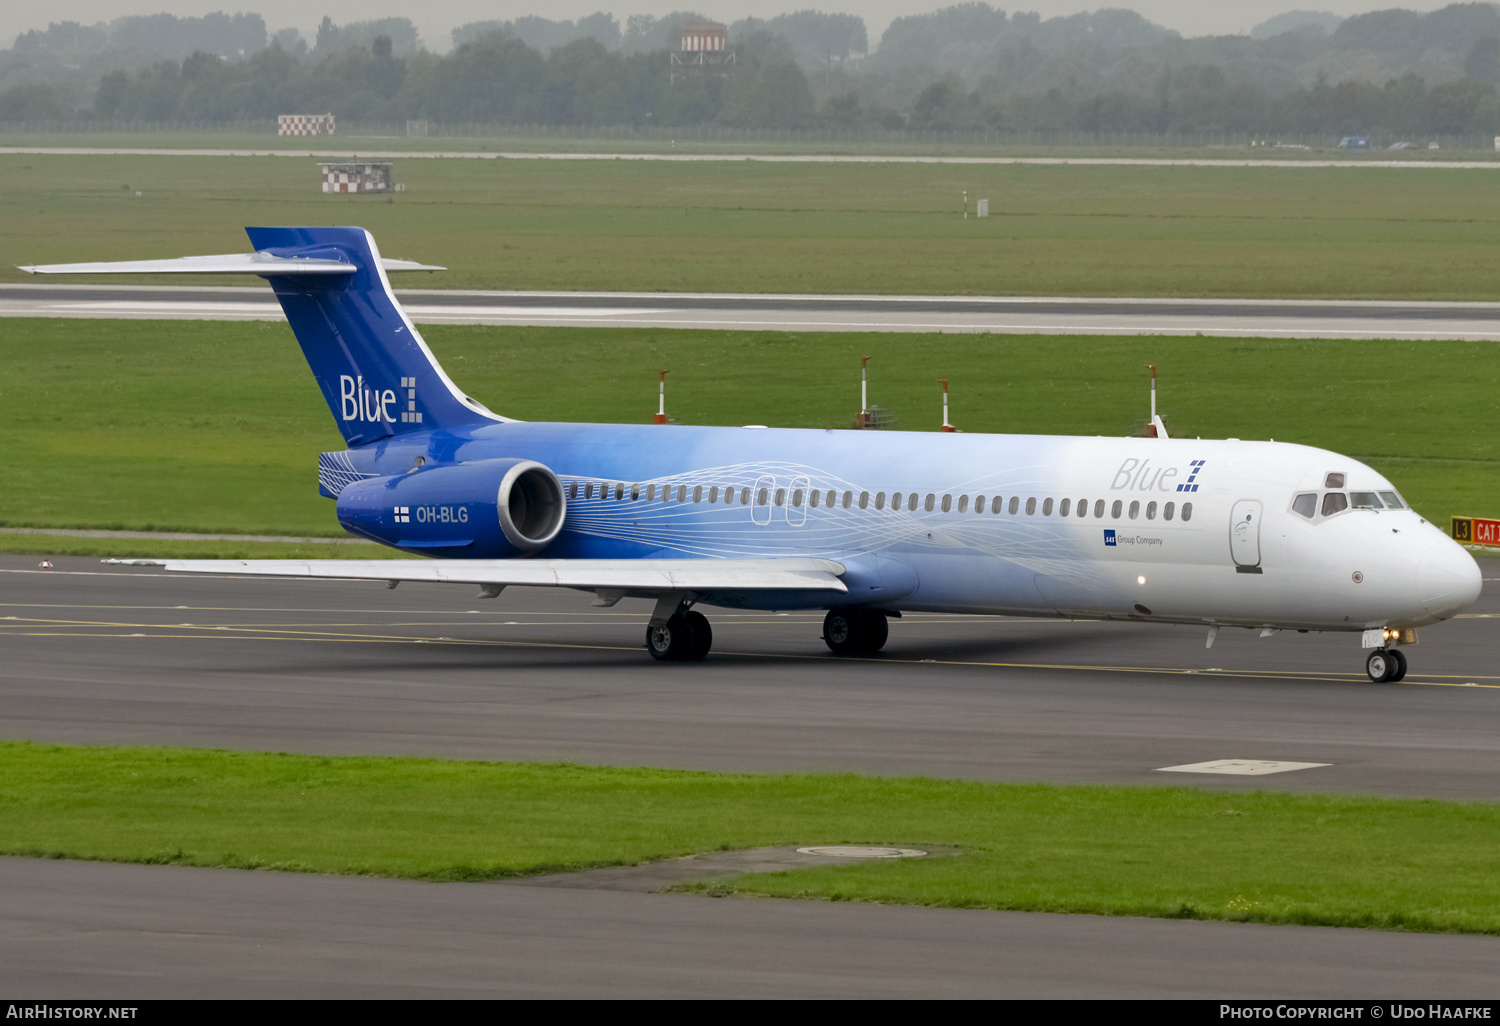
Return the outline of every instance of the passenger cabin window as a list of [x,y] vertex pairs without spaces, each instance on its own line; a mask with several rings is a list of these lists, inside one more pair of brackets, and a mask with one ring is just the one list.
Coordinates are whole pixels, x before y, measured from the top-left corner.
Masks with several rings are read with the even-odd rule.
[[1101,499],[1096,501],[1093,514],[1096,519],[1103,518],[1105,514],[1105,500]]
[[860,509],[867,509],[869,498],[869,492],[862,492],[860,495],[858,505]]
[[748,486],[741,488],[740,503],[743,505],[749,505],[750,503],[751,490]]
[[593,497],[594,487],[593,483],[585,483],[585,498],[590,499]]
[[941,510],[946,513],[952,510],[952,499],[951,495],[946,494],[942,497],[941,504]]
[[1137,500],[1133,500],[1130,504],[1128,512],[1129,518],[1133,520],[1138,517],[1140,510],[1140,502]]
[[[852,491],[845,491],[842,501],[842,507],[846,509],[851,507]],[[862,497],[860,504],[860,508],[864,508],[864,502]]]
[[681,485],[677,487],[676,501],[680,503],[686,502],[687,493],[687,489],[685,485]]
[[1123,504],[1121,500],[1115,500],[1112,505],[1110,515],[1112,519],[1116,519],[1120,518],[1123,508]]
[[1042,516],[1051,516],[1052,514],[1054,502],[1052,498],[1048,498],[1043,501],[1042,508]]
[[775,505],[779,507],[784,506],[786,497],[786,488],[777,488],[775,495]]
[[1037,503],[1036,497],[1029,497],[1027,500],[1025,509],[1027,515],[1035,515]]
[[[930,493],[925,497],[924,509],[929,512],[933,511],[935,506],[935,494]],[[913,501],[915,501],[915,492],[913,496]]]
[[1020,502],[1019,497],[1014,496],[1010,499],[1008,508],[1011,515],[1017,514]]
[[995,496],[992,501],[992,505],[991,509],[993,514],[999,514],[1002,512],[1003,504],[1003,498],[1000,496]]
[[1349,495],[1352,508],[1357,509],[1380,509],[1384,508],[1378,496],[1373,492],[1363,492],[1351,491]]
[[1193,503],[1184,503],[1181,512],[1181,520],[1184,522],[1190,521],[1193,510]]
[[967,512],[969,501],[969,495],[963,495],[959,497],[958,508],[958,512],[961,513]]
[[615,500],[619,501],[623,500],[625,493],[625,485],[623,482],[617,484],[615,488]]
[[1086,499],[1078,500],[1077,513],[1078,517],[1083,518],[1088,515],[1089,503]]
[[820,501],[820,492],[817,490],[811,490],[808,495],[810,508],[817,508]]
[[802,489],[795,489],[792,494],[792,506],[797,507],[801,507],[804,493]]
[[885,501],[885,492],[877,492],[875,499],[875,509],[880,510],[884,509]]
[[764,506],[768,504],[768,489],[763,487],[759,489],[757,496],[757,505]]
[[1058,513],[1060,517],[1067,517],[1069,514],[1071,506],[1071,499],[1065,498],[1060,501]]
[[1163,509],[1163,519],[1170,522],[1174,516],[1175,506],[1175,502],[1167,502]]
[[1147,504],[1146,511],[1146,520],[1155,520],[1158,507],[1158,502],[1152,501]]
[[1324,495],[1321,512],[1323,516],[1329,516],[1347,510],[1349,505],[1347,497],[1341,492],[1329,492]]
[[641,486],[637,483],[632,485],[631,490],[631,501],[639,501],[641,494]]

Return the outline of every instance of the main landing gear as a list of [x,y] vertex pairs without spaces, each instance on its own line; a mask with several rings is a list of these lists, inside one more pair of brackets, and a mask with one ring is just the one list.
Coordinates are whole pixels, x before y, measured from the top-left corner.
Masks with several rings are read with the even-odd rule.
[[863,608],[831,609],[825,617],[823,639],[831,651],[839,655],[870,655],[881,650],[888,638],[889,629],[886,613],[878,610]]
[[1407,672],[1407,661],[1403,652],[1395,648],[1377,649],[1371,652],[1367,658],[1366,668],[1367,674],[1373,683],[1392,683],[1401,681]]
[[712,629],[706,617],[694,610],[674,612],[664,623],[648,625],[646,633],[646,646],[653,658],[663,661],[701,661],[707,656],[712,644]]
[[[662,661],[702,661],[712,646],[712,629],[706,617],[694,610],[672,605],[669,598],[658,608],[663,615],[654,615],[646,630],[646,648],[653,658]],[[866,608],[833,609],[825,616],[823,640],[835,654],[853,656],[874,654],[884,646],[888,638],[888,615],[898,615]]]

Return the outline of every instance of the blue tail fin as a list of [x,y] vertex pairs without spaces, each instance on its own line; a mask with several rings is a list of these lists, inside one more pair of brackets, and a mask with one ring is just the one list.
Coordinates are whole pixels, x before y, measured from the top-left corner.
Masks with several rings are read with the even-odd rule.
[[408,432],[465,426],[503,420],[460,392],[444,372],[395,299],[373,238],[364,229],[349,227],[247,227],[254,250],[280,257],[330,259],[354,265],[356,273],[332,275],[267,275],[347,445],[354,447]]

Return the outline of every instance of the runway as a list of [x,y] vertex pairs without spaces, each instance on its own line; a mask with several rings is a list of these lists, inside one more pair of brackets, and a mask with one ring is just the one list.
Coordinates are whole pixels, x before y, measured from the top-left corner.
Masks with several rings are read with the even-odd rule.
[[[763,772],[821,770],[1005,780],[1093,782],[1500,800],[1499,560],[1485,559],[1486,594],[1464,617],[1423,631],[1407,684],[1367,683],[1356,637],[1225,631],[1210,651],[1196,628],[927,615],[902,618],[880,658],[842,661],[825,650],[816,616],[709,612],[716,648],[704,664],[655,664],[641,648],[647,603],[594,609],[587,594],[517,589],[480,601],[464,586],[195,578],[68,558],[40,571],[35,557],[1,556],[0,573],[0,737],[65,743],[195,745],[254,750],[550,760]],[[544,995],[1489,996],[1498,940],[1366,932],[734,900],[508,885],[453,885],[0,859],[0,981],[30,995],[248,996],[482,994]],[[1159,773],[1161,767],[1228,758],[1332,764],[1263,778]]]
[[[52,147],[14,146],[0,148],[0,155],[19,154],[77,156],[106,155],[196,157],[271,157],[385,160],[402,159],[439,159],[680,162],[735,162],[845,164],[1053,165],[1303,169],[1332,168],[1487,170],[1500,169],[1500,160],[1427,160],[1359,158],[1256,158],[1220,156],[1179,158],[1163,157],[1109,157],[941,156],[874,154],[665,153],[526,151],[314,148],[278,146],[259,148]],[[366,137],[370,144],[389,143],[389,139]]]
[[[623,327],[787,331],[850,331],[1126,335],[1200,335],[1222,337],[1457,339],[1500,341],[1500,303],[1181,299],[770,295],[396,290],[412,321],[421,324]],[[0,317],[43,317],[212,320],[282,320],[283,314],[268,288],[26,284],[0,286]]]

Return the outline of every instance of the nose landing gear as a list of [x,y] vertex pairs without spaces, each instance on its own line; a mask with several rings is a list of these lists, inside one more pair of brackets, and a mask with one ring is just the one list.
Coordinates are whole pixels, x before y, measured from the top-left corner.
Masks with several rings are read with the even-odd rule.
[[1403,679],[1407,670],[1407,661],[1405,655],[1398,649],[1377,649],[1371,652],[1367,658],[1366,669],[1367,674],[1373,683],[1394,683]]

